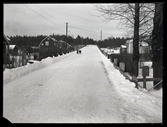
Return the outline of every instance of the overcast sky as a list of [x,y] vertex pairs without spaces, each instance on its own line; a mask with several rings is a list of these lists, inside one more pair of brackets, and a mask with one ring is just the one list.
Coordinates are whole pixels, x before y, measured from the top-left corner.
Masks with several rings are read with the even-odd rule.
[[126,28],[122,28],[118,27],[119,25],[119,21],[117,20],[105,21],[103,17],[100,17],[101,13],[96,10],[94,4],[4,4],[4,34],[8,36],[23,35],[29,35],[27,36],[35,35],[33,36],[40,35],[49,35],[54,33],[55,34],[65,35],[66,33],[66,22],[68,22],[68,35],[75,37],[79,35],[83,37],[87,37],[91,38],[95,40],[100,40],[100,31],[102,31],[102,39],[104,39],[112,36],[115,37],[122,37],[126,35]]

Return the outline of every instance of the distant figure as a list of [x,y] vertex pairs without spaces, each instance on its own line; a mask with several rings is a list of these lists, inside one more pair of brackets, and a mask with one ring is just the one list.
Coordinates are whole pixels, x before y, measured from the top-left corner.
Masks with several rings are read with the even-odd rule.
[[81,54],[82,51],[78,49],[77,50],[77,54]]

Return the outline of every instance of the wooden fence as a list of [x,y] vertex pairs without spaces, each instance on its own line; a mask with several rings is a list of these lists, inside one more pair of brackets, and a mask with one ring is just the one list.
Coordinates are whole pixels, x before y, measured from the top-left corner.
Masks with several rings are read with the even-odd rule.
[[16,56],[17,55],[14,55],[8,54],[6,64],[5,62],[5,67],[10,69],[13,68],[14,68],[26,65],[28,61],[28,57],[27,57],[26,53],[22,52],[21,53]]
[[[147,89],[146,88],[146,82],[151,81],[158,81],[158,83],[149,89],[148,92],[152,89],[158,85],[162,84],[163,80],[161,76],[161,78],[148,78],[145,76],[149,76],[149,67],[147,66],[143,66],[142,69],[142,74],[143,78],[138,78],[132,75],[131,79],[125,72],[127,72],[131,74],[132,74],[132,70],[133,58],[133,54],[111,54],[109,55],[102,50],[101,50],[103,54],[107,56],[107,57],[111,59],[111,63],[112,62],[114,63],[114,67],[118,69],[125,77],[127,79],[136,84],[136,88],[141,87],[138,83],[139,82],[143,82],[143,88]],[[151,54],[140,54],[140,59],[138,60],[143,62],[145,61],[149,61],[153,60],[151,58]]]

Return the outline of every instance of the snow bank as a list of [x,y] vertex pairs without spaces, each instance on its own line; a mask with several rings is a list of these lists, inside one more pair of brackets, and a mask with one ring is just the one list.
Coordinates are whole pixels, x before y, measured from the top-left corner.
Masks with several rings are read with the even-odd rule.
[[71,52],[71,53],[60,55],[59,55],[56,57],[48,57],[44,59],[43,59],[40,61],[36,61],[32,64],[30,64],[28,63],[27,65],[16,68],[10,69],[5,69],[5,71],[3,73],[3,82],[4,84],[9,82],[17,78],[28,74],[32,72],[33,71],[40,69],[41,69],[50,65],[51,64],[61,60],[62,59],[66,58],[71,54],[75,52]]
[[120,48],[112,49],[105,48],[101,48],[101,51],[102,49],[105,53],[110,54],[119,54],[120,52]]
[[[132,103],[134,104],[141,109],[141,112],[144,108],[148,113],[150,112],[154,113],[157,117],[158,115],[161,121],[162,119],[162,89],[158,90],[153,90],[149,92],[147,90],[143,89],[137,89],[135,88],[135,84],[126,79],[125,78],[118,70],[114,68],[113,63],[109,62],[111,61],[101,53],[99,49],[99,53],[101,57],[102,61],[107,72],[107,75],[110,81],[113,85],[115,89],[119,94],[121,97],[122,98],[130,103]],[[153,115],[151,119],[153,119],[154,116]],[[128,107],[131,108],[133,107]]]
[[38,61],[32,64],[30,64],[28,63],[27,65],[16,68],[9,69],[5,69],[4,73],[3,74],[3,82],[6,83],[7,83],[21,76],[23,76],[35,70],[37,70],[47,66],[48,64],[52,63],[53,59],[54,58],[49,57],[48,58],[41,60],[43,61]]
[[9,82],[17,78],[28,74],[32,72],[33,71],[44,68],[45,67],[46,67],[54,62],[57,57],[47,57],[47,58],[40,60],[42,61],[37,61],[32,64],[30,64],[28,63],[27,65],[16,68],[10,69],[5,69],[4,73],[3,74],[3,80],[4,84]]

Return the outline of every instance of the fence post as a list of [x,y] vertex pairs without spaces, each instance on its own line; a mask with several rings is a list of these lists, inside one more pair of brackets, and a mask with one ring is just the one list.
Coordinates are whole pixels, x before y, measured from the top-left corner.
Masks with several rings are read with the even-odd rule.
[[146,76],[143,76],[143,88],[147,89],[146,88]]
[[118,59],[114,58],[114,63],[117,67],[118,63],[117,60]]
[[146,76],[149,76],[149,67],[147,66],[143,66],[142,69],[143,82],[143,88],[147,89],[146,88]]
[[135,84],[135,86],[138,90],[138,80],[136,76],[132,76],[132,80]]
[[14,68],[14,56],[13,54],[12,61],[12,68]]

